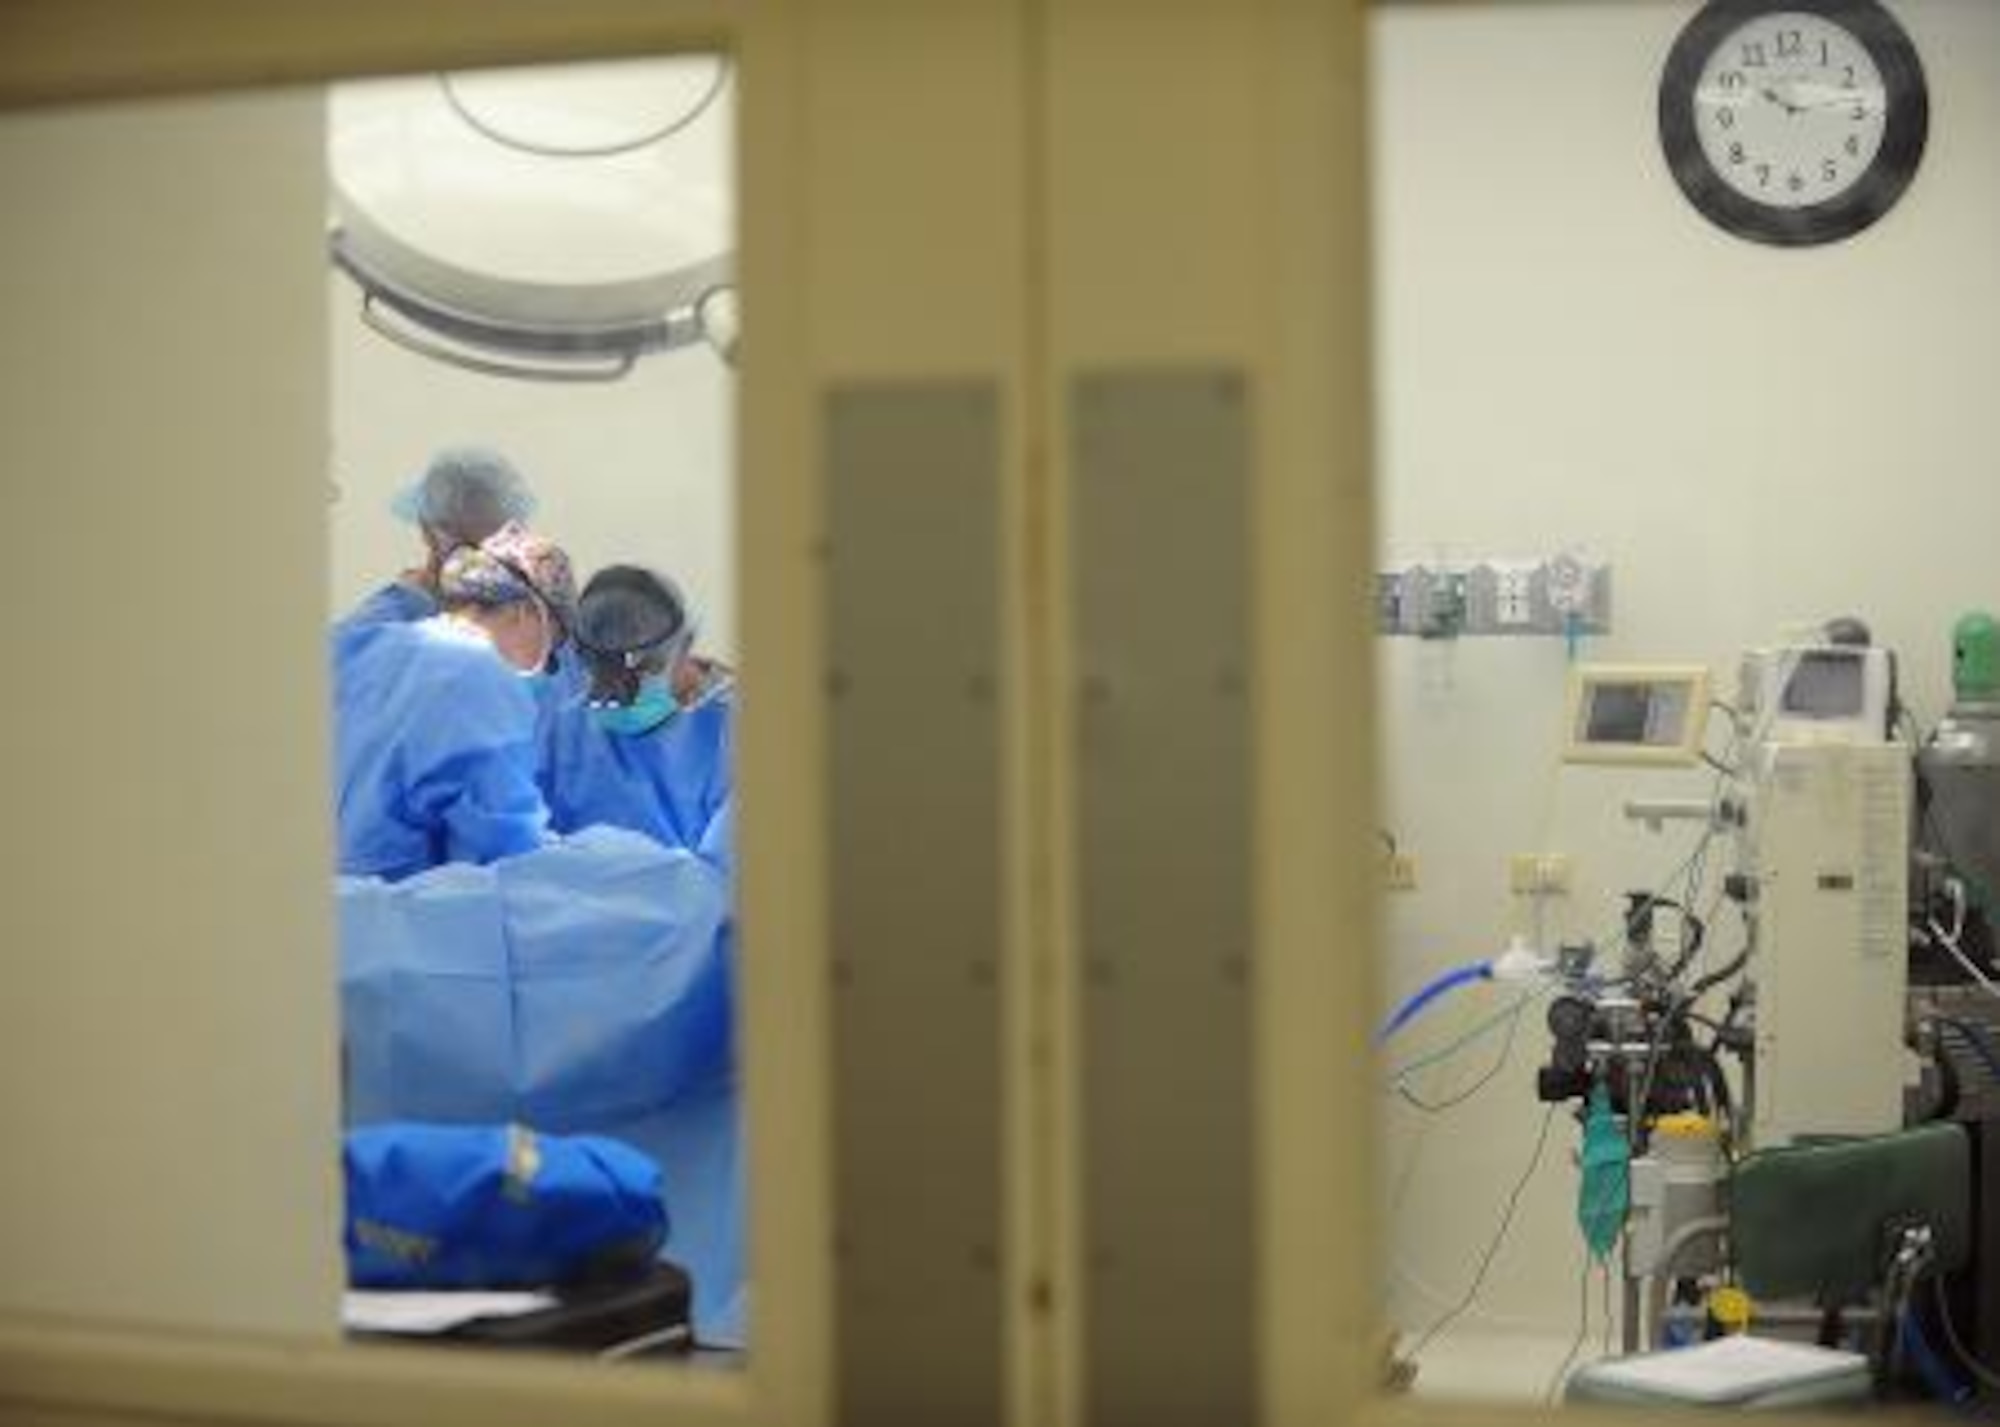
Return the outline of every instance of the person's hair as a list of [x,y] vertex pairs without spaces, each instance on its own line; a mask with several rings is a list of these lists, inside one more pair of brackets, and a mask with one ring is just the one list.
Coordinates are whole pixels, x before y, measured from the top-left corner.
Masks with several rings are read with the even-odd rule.
[[686,603],[678,588],[666,576],[636,565],[613,565],[598,571],[587,584],[577,604],[572,634],[591,677],[592,697],[623,703],[636,697],[641,678],[667,670],[691,643],[692,630]]

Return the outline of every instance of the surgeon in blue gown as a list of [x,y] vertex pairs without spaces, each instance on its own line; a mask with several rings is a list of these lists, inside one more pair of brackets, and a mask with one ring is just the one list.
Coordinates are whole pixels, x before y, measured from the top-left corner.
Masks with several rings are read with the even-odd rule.
[[733,681],[726,667],[692,656],[693,628],[684,597],[669,578],[639,566],[615,565],[594,574],[579,598],[571,633],[589,684],[586,697],[566,701],[544,725],[543,778],[554,826],[561,833],[592,825],[612,825],[641,833],[667,846],[686,848],[727,863],[732,795]]
[[537,782],[537,702],[531,683],[543,673],[574,593],[569,564],[559,547],[516,524],[508,524],[478,546],[459,547],[440,564],[438,616],[414,622],[342,623],[332,635],[338,868],[345,875],[400,879],[448,862],[485,863],[540,847],[549,837],[549,814]]
[[[525,524],[538,502],[520,472],[504,455],[481,446],[454,446],[436,452],[422,476],[399,492],[390,508],[397,517],[416,526],[422,539],[424,561],[366,596],[336,627],[343,630],[370,624],[416,622],[438,614],[438,578],[443,562],[456,548],[482,543],[506,524]],[[543,672],[550,676],[532,681],[539,719],[547,721],[559,703],[585,692],[585,675],[567,636],[566,611],[560,638],[551,646]]]
[[[620,564],[596,573],[580,596],[570,633],[589,679],[588,696],[566,700],[544,727],[544,784],[555,829],[565,834],[596,825],[638,832],[667,849],[688,851],[719,872],[726,897],[733,863],[732,680],[726,668],[691,654],[694,632],[686,601],[670,578],[640,567]],[[695,1279],[697,1330],[708,1343],[743,1343],[747,1308],[744,1276],[742,1139],[732,1020],[729,1053],[627,1137],[658,1158],[666,1177],[669,1212],[677,1226],[669,1251],[684,1258]],[[734,940],[733,917],[726,917],[718,935],[725,947]]]

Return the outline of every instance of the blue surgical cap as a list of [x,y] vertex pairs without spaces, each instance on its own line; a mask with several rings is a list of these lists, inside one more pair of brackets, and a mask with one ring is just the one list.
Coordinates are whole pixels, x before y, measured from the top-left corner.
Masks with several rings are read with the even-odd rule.
[[525,521],[535,510],[536,500],[518,469],[505,456],[484,447],[447,447],[434,455],[422,476],[398,494],[391,508],[401,519],[424,526],[457,543],[478,544],[511,521]]

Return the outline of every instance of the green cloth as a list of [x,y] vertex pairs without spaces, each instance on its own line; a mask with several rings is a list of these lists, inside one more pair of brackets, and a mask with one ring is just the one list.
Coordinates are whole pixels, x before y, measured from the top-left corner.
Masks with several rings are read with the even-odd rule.
[[1602,1262],[1616,1244],[1628,1211],[1630,1185],[1628,1140],[1612,1111],[1608,1090],[1601,1082],[1593,1090],[1583,1130],[1577,1212],[1578,1221],[1591,1255]]

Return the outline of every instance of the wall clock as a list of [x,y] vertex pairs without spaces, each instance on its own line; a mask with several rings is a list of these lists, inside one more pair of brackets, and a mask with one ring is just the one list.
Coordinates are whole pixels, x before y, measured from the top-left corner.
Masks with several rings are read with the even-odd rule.
[[1877,0],[1712,0],[1683,28],[1668,56],[1659,86],[1658,123],[1663,152],[1679,186],[1698,210],[1727,231],[1751,240],[1787,247],[1838,241],[1867,227],[1895,204],[1920,165],[1928,130],[1930,104],[1918,52],[1899,23]]

